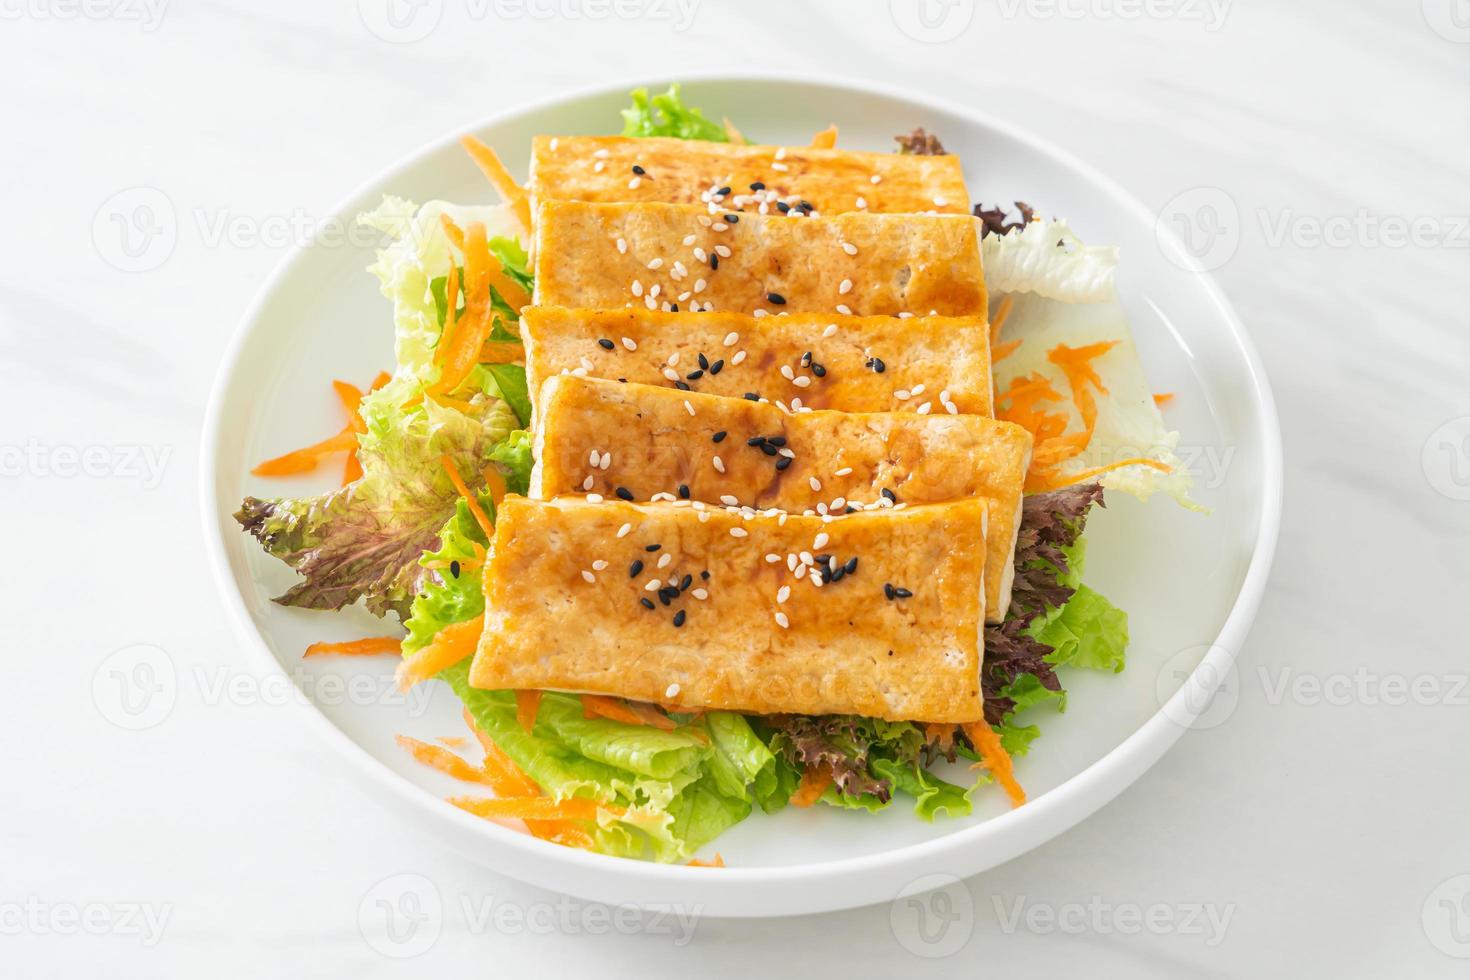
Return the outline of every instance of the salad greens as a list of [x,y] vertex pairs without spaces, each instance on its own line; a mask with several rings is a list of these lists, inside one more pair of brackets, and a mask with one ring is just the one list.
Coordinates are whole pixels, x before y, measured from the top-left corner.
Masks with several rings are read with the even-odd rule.
[[[397,369],[391,381],[361,401],[360,479],[337,491],[307,498],[245,499],[236,519],[264,548],[303,576],[276,601],[305,608],[338,609],[361,599],[375,614],[397,613],[405,627],[404,656],[422,651],[447,627],[484,614],[480,561],[489,542],[467,501],[459,496],[443,464],[453,465],[486,515],[496,512],[484,470],[493,466],[509,492],[526,494],[532,465],[529,392],[522,366],[481,363],[446,405],[422,393],[439,378],[434,356],[448,314],[446,281],[456,261],[441,220],[484,223],[492,250],[512,280],[529,292],[535,283],[507,209],[432,201],[420,206],[390,196],[359,221],[390,237],[370,268],[393,307]],[[460,698],[478,728],[554,800],[589,799],[605,805],[590,833],[598,850],[610,854],[682,861],[758,808],[769,813],[785,808],[809,767],[824,766],[833,776],[818,799],[829,806],[877,810],[904,795],[923,819],[971,812],[971,795],[988,777],[963,787],[930,772],[937,763],[979,758],[954,726],[928,726],[852,716],[746,716],[724,711],[672,715],[672,730],[590,716],[577,696],[544,692],[529,731],[523,726],[515,692],[473,689],[464,660],[438,673]],[[1066,708],[1058,667],[1121,671],[1128,637],[1127,615],[1081,581],[1086,550],[1082,535],[1089,508],[1102,502],[1102,488],[1093,483],[1026,497],[1017,549],[1014,598],[1004,623],[987,627],[982,685],[987,719],[1010,754],[1023,754],[1038,735],[1037,713]],[[993,290],[1027,293],[1022,302],[1101,307],[1112,331],[1117,325],[1109,310],[1114,250],[1083,247],[1061,223],[1035,223],[1015,233],[986,237],[985,259]],[[728,141],[726,129],[685,104],[674,84],[658,96],[640,88],[623,114],[625,135]],[[516,312],[491,288],[492,341],[515,341]],[[1117,422],[1117,435],[1163,432],[1155,414]],[[1121,489],[1183,491],[1165,479]],[[1041,314],[1019,302],[1009,324]],[[1065,310],[1053,319],[1075,325],[1079,315]]]

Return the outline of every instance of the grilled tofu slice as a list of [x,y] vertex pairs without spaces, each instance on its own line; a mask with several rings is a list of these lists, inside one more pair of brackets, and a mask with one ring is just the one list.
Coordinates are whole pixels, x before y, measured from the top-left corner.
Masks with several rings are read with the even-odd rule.
[[[986,504],[981,499],[909,508],[893,513],[861,513],[832,520],[787,515],[744,517],[716,508],[561,499],[545,502],[510,495],[502,500],[485,574],[486,624],[470,674],[471,684],[486,689],[542,689],[605,694],[687,708],[715,708],[761,713],[853,713],[893,720],[963,722],[980,720]],[[824,577],[802,559],[827,555],[841,572]]]
[[[534,398],[545,378],[562,373],[580,373],[595,377],[673,387],[681,383],[698,392],[735,397],[751,393],[803,407],[854,412],[947,412],[938,395],[946,391],[961,414],[992,415],[988,329],[983,317],[852,317],[806,314],[759,318],[733,313],[663,313],[639,308],[600,311],[531,306],[522,312],[521,333],[525,344],[528,384]],[[790,367],[794,378],[786,378],[781,368]],[[809,382],[795,383],[796,376],[811,378]],[[801,364],[808,351],[813,364]]]
[[611,309],[639,303],[649,309],[713,310],[765,314],[809,312],[867,315],[910,315],[985,316],[987,311],[978,219],[965,215],[851,214],[812,219],[758,215],[710,216],[703,207],[648,203],[620,204],[543,201],[538,209],[535,304]]
[[816,148],[743,145],[671,138],[635,138],[616,136],[539,136],[533,140],[529,188],[534,202],[553,199],[592,202],[657,202],[700,205],[712,209],[780,214],[780,204],[825,215],[857,211],[876,213],[969,213],[969,198],[957,155],[906,155]]
[[684,497],[709,504],[809,514],[844,513],[848,507],[877,510],[982,497],[992,501],[986,545],[986,607],[990,620],[1000,622],[1009,606],[1024,480],[1032,449],[1032,436],[1018,425],[973,415],[862,414],[822,411],[791,414],[772,405],[657,387],[559,375],[542,386],[530,496],[544,498],[591,491],[608,498],[673,501]]

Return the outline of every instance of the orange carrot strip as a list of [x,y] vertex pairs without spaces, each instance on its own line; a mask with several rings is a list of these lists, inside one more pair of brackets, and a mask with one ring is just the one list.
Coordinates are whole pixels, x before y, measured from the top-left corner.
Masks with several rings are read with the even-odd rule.
[[480,349],[477,359],[479,363],[506,364],[525,364],[525,348],[520,342],[502,341],[487,341]]
[[520,725],[528,734],[534,732],[534,728],[542,698],[543,692],[530,690],[516,690],[517,720]]
[[808,766],[803,773],[799,785],[790,798],[791,805],[804,808],[813,805],[833,782],[833,775],[830,765]]
[[1014,302],[1012,296],[1008,294],[1002,298],[990,323],[990,341],[993,348],[998,343],[1005,323],[1013,308]]
[[466,500],[469,509],[482,530],[492,540],[494,536],[493,524],[485,513],[476,496],[472,494],[452,461],[447,454],[440,457],[441,464],[449,476],[456,490],[462,498]]
[[1024,487],[1027,492],[1040,492],[1057,489],[1087,480],[1110,471],[1133,465],[1142,465],[1167,473],[1172,471],[1172,467],[1158,460],[1141,457],[1134,457],[1112,463],[1067,474],[1061,474],[1054,470],[1028,471]]
[[522,241],[529,241],[531,237],[531,223],[529,205],[525,190],[516,182],[493,149],[475,137],[467,135],[460,140],[462,145],[501,197],[504,202],[510,205],[522,233]]
[[352,452],[347,457],[345,462],[341,486],[345,487],[361,479],[364,473],[361,463],[356,452]]
[[337,452],[355,449],[357,445],[357,434],[349,427],[325,440],[266,461],[251,470],[252,475],[267,477],[285,476],[308,472],[316,468],[324,456]]
[[399,691],[405,691],[417,684],[434,676],[442,670],[471,656],[475,653],[483,626],[483,614],[475,619],[449,625],[442,629],[427,646],[407,657],[397,666],[395,676]]
[[485,467],[482,474],[486,482],[488,492],[493,506],[498,509],[508,489],[504,477],[494,464]]
[[459,249],[463,250],[464,238],[463,232],[447,213],[440,213],[440,220],[441,226],[452,245]]
[[479,354],[493,327],[494,317],[489,295],[490,274],[492,267],[498,268],[498,261],[489,250],[483,225],[477,222],[470,224],[466,230],[464,279],[463,286],[465,306],[464,316],[458,320],[451,334],[447,325],[436,351],[436,357],[441,367],[441,375],[429,391],[452,392],[461,384],[474,367]]
[[304,657],[334,654],[358,656],[401,652],[401,642],[400,638],[383,636],[343,642],[319,642],[311,644],[304,653]]
[[832,149],[836,144],[838,133],[838,127],[834,124],[814,135],[810,143],[811,148],[817,148]]
[[541,793],[540,787],[528,776],[479,728],[467,707],[463,712],[464,720],[477,739],[484,753],[482,767],[491,779],[496,793],[503,796],[535,796]]
[[352,384],[339,380],[332,380],[332,387],[350,416],[356,416],[363,396],[362,391]]
[[450,798],[449,802],[481,817],[551,820],[595,820],[600,809],[619,815],[625,812],[621,808],[600,805],[595,801],[583,798],[570,798],[560,801],[543,796],[532,797],[484,798],[460,797]]
[[1015,778],[1013,762],[1003,746],[999,736],[985,721],[962,724],[963,729],[970,739],[983,764],[1003,787],[1010,799],[1014,808],[1026,803],[1026,794]]
[[606,696],[585,694],[580,696],[584,717],[589,718],[602,718],[634,725],[644,725],[643,720],[626,704],[616,699]]
[[489,784],[489,780],[485,773],[461,757],[445,748],[400,734],[395,736],[396,742],[410,753],[418,761],[456,779],[472,783]]
[[991,355],[992,363],[1000,361],[1011,354],[1018,349],[1022,342],[1022,338],[1017,338],[1010,341],[997,344],[993,346]]
[[721,868],[727,867],[721,853],[717,852],[713,859],[707,862],[699,859],[690,860],[686,865],[690,867]]
[[678,726],[675,722],[653,705],[639,702],[629,702],[628,706],[640,720],[644,724],[666,731],[672,731]]
[[380,371],[373,380],[368,391],[377,391],[383,387],[391,381],[392,375],[388,372],[384,371]]
[[594,849],[595,843],[591,835],[571,823],[560,821],[527,820],[526,824],[534,835],[544,840],[565,846],[589,850]]
[[1156,406],[1162,407],[1172,402],[1177,395],[1172,392],[1167,392],[1163,393],[1157,393],[1152,396]]
[[437,741],[449,748],[454,749],[461,748],[468,744],[468,740],[462,736],[438,736]]

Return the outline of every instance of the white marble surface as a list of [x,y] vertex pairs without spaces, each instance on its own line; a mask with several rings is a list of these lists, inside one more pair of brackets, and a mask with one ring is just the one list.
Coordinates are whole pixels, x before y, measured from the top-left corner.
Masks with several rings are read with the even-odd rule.
[[[385,43],[352,4],[176,0],[160,9],[133,3],[0,2],[0,215],[0,429],[6,684],[0,686],[0,975],[200,976],[579,975],[1238,976],[1465,976],[1470,938],[1469,850],[1465,753],[1470,713],[1462,610],[1470,581],[1470,442],[1432,435],[1445,422],[1470,415],[1467,327],[1470,5],[1267,0],[1131,3],[1127,0],[936,0],[927,42],[908,2],[633,4],[645,17],[590,19],[581,7],[443,1],[442,22],[417,43]],[[408,150],[500,106],[639,72],[666,75],[721,66],[811,69],[888,80],[973,100],[1076,151],[1156,208],[1195,187],[1219,188],[1238,208],[1218,275],[1260,347],[1280,401],[1287,462],[1285,522],[1273,581],[1246,650],[1231,724],[1187,735],[1156,769],[1102,812],[1051,844],[967,884],[975,909],[936,947],[914,941],[912,910],[879,908],[778,922],[699,922],[691,942],[646,926],[629,931],[558,913],[556,895],[480,872],[391,822],[350,784],[286,705],[181,694],[167,719],[139,733],[112,725],[93,702],[93,674],[108,655],[135,643],[161,647],[185,670],[237,655],[200,555],[195,483],[200,419],[218,360],[240,312],[285,248],[257,238],[294,214],[317,215]],[[386,959],[359,935],[357,910],[375,883],[399,872],[426,876],[447,902],[442,936],[420,959]],[[129,273],[104,202],[138,185],[161,190],[182,216],[173,253],[154,269]],[[529,913],[530,924],[466,916],[492,899]],[[1130,935],[1130,908],[1170,913],[1174,925]],[[1394,222],[1419,220],[1419,241],[1396,244]],[[1183,921],[1197,903],[1229,926]],[[240,234],[217,236],[220,219],[239,219]],[[158,936],[134,913],[165,918]]]

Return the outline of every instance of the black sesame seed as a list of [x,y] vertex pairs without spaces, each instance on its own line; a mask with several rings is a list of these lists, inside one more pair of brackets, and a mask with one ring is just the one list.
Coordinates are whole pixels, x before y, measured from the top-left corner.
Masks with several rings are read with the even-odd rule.
[[620,486],[615,489],[616,496],[625,501],[632,501],[634,498],[632,492],[625,487]]
[[883,587],[884,594],[887,599],[891,601],[895,598],[896,592],[895,588],[893,587],[891,583],[885,583]]
[[682,627],[686,619],[686,610],[679,610],[674,616],[672,621],[674,628]]
[[843,567],[845,574],[854,574],[857,569],[859,561],[858,556],[853,556],[847,561]]
[[777,202],[777,206],[779,211],[784,214],[789,212],[791,209],[790,205],[784,202]]
[[748,400],[759,403],[760,397],[757,393],[750,392],[746,392],[743,397]]
[[672,601],[672,597],[667,594],[666,590],[661,589],[658,593],[659,601],[663,606],[668,607]]
[[710,577],[710,572],[707,570],[703,570],[701,573],[701,578],[704,580],[708,580]]
[[678,588],[674,586],[666,586],[658,590],[659,597],[667,603],[678,597],[680,593]]
[[809,201],[801,200],[798,206],[807,211],[811,211],[815,209],[813,205]]
[[674,384],[677,389],[683,391],[692,391],[691,387],[685,382],[676,380]]
[[727,434],[726,430],[722,430],[715,433],[712,437],[712,441],[715,443],[720,443],[726,438]]
[[706,356],[702,352],[697,355],[697,360],[701,369],[708,370],[710,366],[709,362]]
[[746,446],[759,446],[767,442],[766,438],[761,436],[754,436],[747,439]]
[[725,186],[718,189],[715,193],[720,196],[727,196],[731,194],[732,188],[728,186]]
[[712,363],[709,368],[709,373],[712,375],[717,375],[723,368],[725,364],[724,359],[719,359]]
[[681,579],[678,587],[681,592],[689,589],[693,581],[692,575],[688,574],[684,574]]
[[787,443],[787,438],[783,436],[777,436],[769,437],[766,441],[770,444],[777,447],[784,447]]
[[701,379],[705,372],[701,369],[692,372],[686,375],[686,379],[691,381]]
[[461,567],[458,560],[452,560],[449,569],[452,577],[457,579],[460,575]]
[[635,559],[631,564],[629,570],[629,578],[635,578],[640,574],[646,565],[642,559]]
[[620,377],[616,380],[620,383],[624,383],[624,384],[628,383],[627,377]]
[[812,351],[806,351],[801,355],[800,363],[802,367],[808,367],[812,362]]
[[637,175],[642,176],[646,175],[646,171],[642,166],[634,164],[631,169],[633,173]]
[[639,602],[645,608],[649,610],[653,610],[656,608],[653,601],[645,597],[640,597]]
[[724,220],[731,224],[735,224],[739,222],[739,216],[733,213],[724,215]]
[[884,373],[886,369],[886,364],[882,359],[874,357],[869,363],[868,366],[876,373]]
[[615,349],[615,346],[614,342],[606,338],[601,338],[598,342],[601,347],[610,351]]
[[719,254],[711,252],[709,256],[709,263],[712,270],[717,270],[719,266]]
[[766,297],[767,301],[775,305],[783,305],[787,302],[785,299],[780,293],[768,292]]
[[904,599],[912,597],[913,593],[906,588],[896,587],[894,590],[894,595],[900,599]]
[[882,496],[892,502],[897,502],[896,494],[888,488],[885,487],[880,490]]
[[670,304],[670,312],[676,313],[680,311],[677,303]]
[[678,496],[682,499],[690,499],[690,487],[686,484],[680,484],[678,487]]
[[789,457],[782,456],[781,458],[777,460],[775,467],[777,471],[784,471],[790,466],[793,460]]
[[765,455],[772,457],[777,455],[778,451],[778,447],[768,442],[763,442],[760,446],[760,448]]
[[764,190],[766,185],[760,181],[756,181],[749,184],[749,190],[756,191]]
[[817,362],[813,362],[811,365],[811,370],[814,376],[821,378],[825,377],[826,373],[825,366]]
[[844,514],[851,514],[857,512],[857,508],[852,505],[848,505],[845,510]]
[[846,571],[845,566],[838,566],[835,570],[830,573],[829,580],[831,582],[836,582],[846,575]]
[[662,549],[662,544],[652,544],[645,546],[644,551],[651,553],[657,552]]

